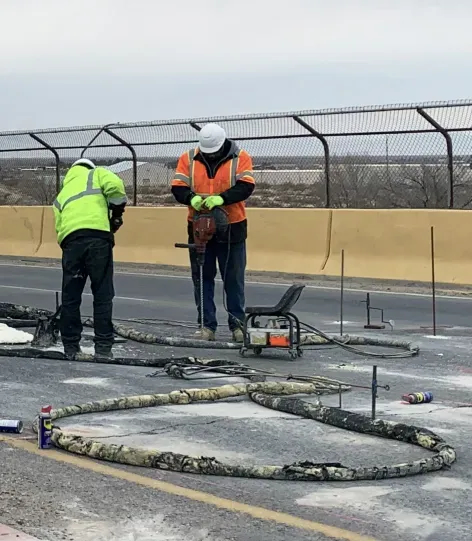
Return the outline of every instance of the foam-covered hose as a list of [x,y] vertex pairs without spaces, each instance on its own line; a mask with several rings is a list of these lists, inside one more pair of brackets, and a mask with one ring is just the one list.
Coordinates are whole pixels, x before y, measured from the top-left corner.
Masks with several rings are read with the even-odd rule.
[[286,398],[290,395],[320,393],[315,384],[266,382],[261,383],[227,385],[205,389],[184,389],[166,394],[146,395],[103,400],[61,408],[52,412],[53,421],[78,414],[102,412],[169,405],[186,404],[203,401],[215,401],[249,394],[253,401],[263,406],[317,420],[327,424],[358,432],[411,443],[431,451],[436,454],[421,459],[397,464],[366,467],[345,466],[340,463],[317,463],[310,461],[299,461],[286,465],[235,465],[221,462],[211,457],[195,457],[174,452],[143,449],[100,442],[81,437],[54,425],[51,439],[57,447],[76,454],[116,463],[189,473],[211,475],[280,480],[319,481],[359,481],[402,477],[440,470],[451,465],[456,459],[455,449],[440,437],[426,429],[390,421],[373,421],[362,415],[339,409],[306,402],[298,398]]
[[[420,347],[409,342],[383,338],[377,338],[357,336],[330,336],[310,325],[303,324],[315,333],[304,337],[302,345],[311,345],[334,344],[355,353],[367,356],[386,358],[408,357],[417,355]],[[166,345],[173,347],[182,347],[206,349],[234,350],[242,348],[240,344],[229,342],[213,342],[184,338],[163,336],[141,331],[125,325],[113,323],[114,331],[118,336],[141,343]],[[52,311],[27,306],[8,303],[0,303],[0,317],[21,320],[30,320],[44,316],[53,316]],[[406,351],[401,353],[385,354],[362,351],[353,346],[374,346],[401,349]],[[87,318],[84,322],[85,326],[93,327],[93,319]]]

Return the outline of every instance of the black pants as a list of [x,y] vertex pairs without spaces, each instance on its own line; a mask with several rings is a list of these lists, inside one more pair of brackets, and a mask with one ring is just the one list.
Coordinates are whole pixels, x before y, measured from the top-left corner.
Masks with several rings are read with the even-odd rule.
[[[242,326],[245,315],[245,279],[246,257],[246,245],[245,241],[235,243],[217,242],[214,237],[207,245],[203,270],[203,303],[204,315],[203,320],[204,326],[212,331],[216,331],[218,324],[216,314],[216,307],[214,302],[215,280],[218,265],[221,276],[224,281],[224,288],[227,302],[228,318],[228,327],[232,331]],[[194,251],[190,251],[190,258],[195,301],[198,315],[197,322],[201,323],[200,304],[200,282],[199,267],[196,260],[196,255]]]
[[72,240],[63,248],[62,265],[63,270],[62,287],[62,309],[60,319],[60,331],[65,353],[75,353],[79,351],[79,345],[83,328],[80,315],[80,308],[84,287],[88,277],[90,278],[93,301],[94,335],[95,352],[101,354],[110,353],[114,339],[112,316],[112,308],[114,295],[113,274],[113,249],[111,240],[84,236]]

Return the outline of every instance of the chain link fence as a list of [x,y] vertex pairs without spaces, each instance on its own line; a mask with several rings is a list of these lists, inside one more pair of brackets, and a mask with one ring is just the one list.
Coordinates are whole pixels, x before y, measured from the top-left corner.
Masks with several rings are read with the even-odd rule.
[[0,205],[48,205],[52,203],[68,168],[79,157],[88,157],[117,173],[124,181],[131,204],[141,206],[168,206],[176,204],[169,190],[179,155],[197,144],[198,131],[206,122],[217,122],[226,130],[227,135],[253,156],[256,189],[247,204],[254,207],[335,208],[472,208],[472,188],[471,150],[472,142],[472,100],[392,106],[338,109],[277,114],[255,115],[118,124],[0,133]]

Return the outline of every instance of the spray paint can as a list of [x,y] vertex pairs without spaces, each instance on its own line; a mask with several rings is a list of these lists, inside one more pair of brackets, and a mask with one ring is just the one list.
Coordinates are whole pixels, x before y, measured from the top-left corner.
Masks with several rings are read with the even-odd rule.
[[23,424],[21,420],[4,420],[0,419],[0,433],[13,433],[18,434],[22,433],[23,429]]
[[52,406],[48,405],[41,408],[39,416],[38,425],[38,448],[43,449],[49,449],[51,446],[52,424],[52,419],[51,414]]
[[417,404],[428,403],[432,402],[433,398],[433,394],[430,392],[415,392],[417,393],[412,393],[401,396],[403,400],[411,404]]

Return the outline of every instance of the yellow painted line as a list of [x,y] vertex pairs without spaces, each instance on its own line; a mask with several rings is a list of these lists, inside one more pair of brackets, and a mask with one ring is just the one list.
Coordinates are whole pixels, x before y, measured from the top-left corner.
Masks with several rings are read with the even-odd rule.
[[216,496],[209,493],[187,488],[119,469],[75,455],[60,452],[53,450],[40,450],[35,443],[22,439],[0,436],[0,442],[4,442],[11,446],[39,456],[112,477],[169,494],[175,495],[231,512],[245,514],[257,519],[268,521],[298,529],[319,533],[329,538],[346,541],[380,541],[371,537],[340,528],[304,519],[288,514]]

